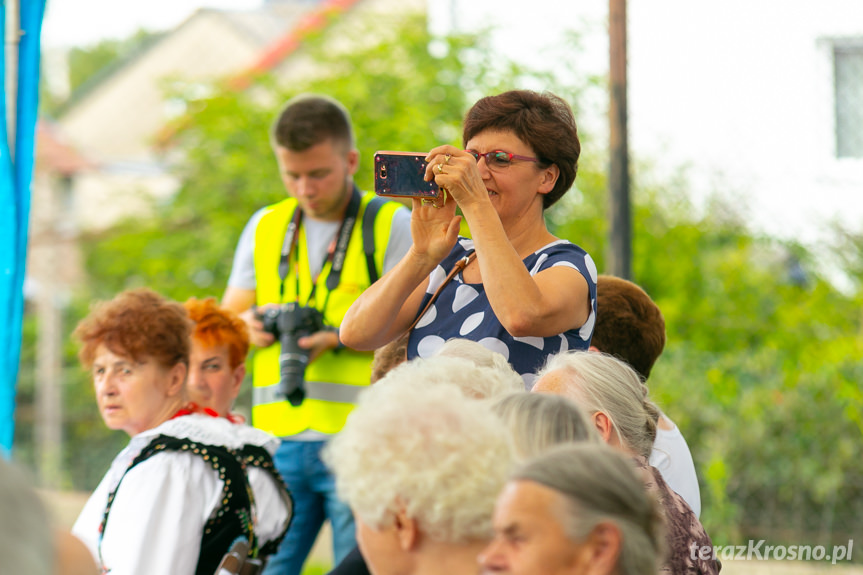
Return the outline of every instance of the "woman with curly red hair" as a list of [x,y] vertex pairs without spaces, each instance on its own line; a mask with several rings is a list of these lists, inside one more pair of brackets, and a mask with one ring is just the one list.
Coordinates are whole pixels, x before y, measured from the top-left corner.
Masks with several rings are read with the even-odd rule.
[[254,517],[265,503],[255,501],[259,491],[247,471],[246,455],[270,461],[266,448],[274,448],[275,437],[252,429],[240,434],[226,418],[208,415],[188,400],[186,385],[193,324],[182,305],[145,288],[122,292],[112,300],[99,303],[77,327],[73,335],[81,342],[80,360],[92,373],[97,403],[104,422],[111,429],[125,431],[132,439],[116,458],[86,504],[72,530],[88,547],[104,572],[120,574],[169,573],[177,575],[212,574],[227,551],[239,537],[249,542],[252,556],[265,555],[282,538],[290,517],[290,500],[266,512],[279,515],[278,528],[267,532]]
[[219,306],[214,298],[198,299],[193,297],[185,302],[184,306],[195,325],[193,330],[188,383],[188,392],[190,399],[202,407],[211,409],[220,415],[235,421],[242,421],[242,417],[229,413],[238,395],[246,373],[245,361],[249,350],[249,334],[245,323],[235,313]]

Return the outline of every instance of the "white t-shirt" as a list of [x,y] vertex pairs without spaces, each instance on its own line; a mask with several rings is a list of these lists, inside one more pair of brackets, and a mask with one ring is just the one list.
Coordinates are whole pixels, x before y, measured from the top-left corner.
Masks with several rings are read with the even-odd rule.
[[685,500],[697,517],[700,517],[701,506],[699,485],[694,464],[689,447],[679,429],[666,415],[665,417],[672,425],[674,429],[668,430],[657,428],[657,434],[649,460],[650,465],[659,470],[663,478],[669,486]]
[[[141,462],[123,476],[130,463],[158,435],[189,439],[204,444],[236,448],[250,444],[262,447],[273,454],[280,441],[268,433],[243,425],[234,424],[225,419],[201,415],[188,415],[171,420],[137,435],[114,459],[108,471],[87,502],[72,529],[72,533],[84,542],[98,563],[99,559],[99,526],[106,508],[108,495],[122,478],[122,483],[116,493],[101,545],[102,562],[112,575],[139,575],[161,573],[176,575],[193,575],[198,561],[203,528],[213,511],[220,506],[223,484],[215,469],[199,455],[187,452],[163,451]],[[291,513],[273,477],[262,470],[253,468],[248,474],[255,500],[255,528],[261,545],[279,536],[283,532]]]

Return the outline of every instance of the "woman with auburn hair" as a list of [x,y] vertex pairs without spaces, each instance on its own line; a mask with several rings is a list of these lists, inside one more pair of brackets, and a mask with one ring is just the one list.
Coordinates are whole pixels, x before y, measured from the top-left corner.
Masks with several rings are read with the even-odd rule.
[[245,361],[249,350],[249,337],[247,325],[235,314],[226,308],[220,307],[214,298],[199,299],[192,297],[185,302],[184,306],[194,324],[188,383],[188,394],[190,399],[204,408],[209,408],[233,421],[242,422],[244,418],[230,413],[232,406],[238,395],[246,373]]
[[213,574],[223,555],[239,537],[250,542],[250,557],[265,556],[282,537],[291,515],[289,499],[266,512],[280,514],[279,528],[267,532],[254,522],[257,506],[242,453],[248,447],[262,460],[277,439],[252,429],[241,435],[228,419],[208,414],[188,400],[185,383],[189,364],[190,336],[193,326],[183,306],[145,288],[122,292],[112,300],[99,303],[73,332],[81,344],[79,355],[83,365],[91,370],[98,408],[107,427],[128,433],[131,442],[117,455],[75,523],[72,532],[86,544],[103,571],[119,575],[161,573],[176,575]]
[[[455,337],[469,338],[504,356],[530,388],[535,373],[549,354],[569,349],[588,349],[595,319],[596,267],[589,255],[577,245],[554,236],[546,226],[544,213],[571,188],[575,179],[580,147],[575,120],[568,104],[556,95],[525,90],[515,90],[479,99],[467,113],[463,126],[463,149],[448,145],[435,147],[427,154],[426,180],[434,180],[446,194],[434,204],[414,198],[411,220],[412,247],[397,265],[362,294],[350,308],[339,330],[342,343],[354,349],[373,350],[409,332],[407,359],[431,357],[446,340]],[[472,238],[458,237],[462,216],[466,221]]]
[[[266,433],[244,424],[245,417],[230,412],[246,373],[245,362],[250,346],[247,326],[235,313],[219,305],[215,298],[199,299],[192,297],[183,304],[194,324],[191,340],[190,367],[187,388],[189,399],[206,412],[224,417],[235,424],[234,431],[244,442],[240,452],[244,461],[257,505],[256,527],[260,533],[282,534],[287,526],[283,510],[286,504],[292,511],[293,501],[281,477],[275,469],[272,458],[278,445],[276,441],[268,442],[265,449],[256,446],[254,438]],[[274,541],[267,549],[276,546]],[[248,435],[252,441],[244,441]]]

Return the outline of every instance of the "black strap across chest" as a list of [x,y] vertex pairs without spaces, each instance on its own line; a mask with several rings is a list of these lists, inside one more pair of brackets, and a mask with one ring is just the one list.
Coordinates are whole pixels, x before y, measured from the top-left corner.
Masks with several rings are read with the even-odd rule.
[[[330,246],[321,267],[322,272],[328,262],[333,262],[326,281],[327,291],[333,291],[339,284],[349,242],[359,211],[362,197],[358,189],[354,186],[346,212],[334,241]],[[280,256],[278,269],[280,280],[280,300],[284,295],[284,284],[290,272],[290,262],[291,256],[298,244],[299,230],[304,212],[297,205],[290,219],[287,227]],[[307,300],[313,300],[316,283],[313,278],[312,291]],[[297,273],[297,296],[299,296],[299,278]]]
[[364,211],[362,228],[363,244],[370,284],[378,280],[380,275],[375,262],[375,230],[374,228],[377,214],[387,201],[384,197],[376,196],[369,201]]

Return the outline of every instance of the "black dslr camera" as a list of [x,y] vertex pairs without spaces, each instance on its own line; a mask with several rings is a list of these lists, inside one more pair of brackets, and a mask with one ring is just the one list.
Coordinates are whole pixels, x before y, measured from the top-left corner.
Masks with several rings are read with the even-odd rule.
[[324,330],[323,315],[318,309],[293,303],[286,303],[277,308],[255,309],[255,316],[262,322],[264,331],[272,334],[282,347],[279,358],[280,370],[279,390],[293,406],[299,406],[305,398],[304,375],[309,359],[309,351],[298,346],[297,342],[299,338]]

